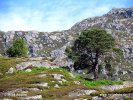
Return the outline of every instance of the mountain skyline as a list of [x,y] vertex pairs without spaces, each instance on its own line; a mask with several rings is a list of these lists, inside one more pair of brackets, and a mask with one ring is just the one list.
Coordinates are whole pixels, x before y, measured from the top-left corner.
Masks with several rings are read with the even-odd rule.
[[130,7],[133,5],[133,1],[131,0],[125,0],[117,1],[111,0],[113,1],[107,0],[62,0],[50,0],[52,1],[46,0],[37,0],[39,1],[33,0],[1,0],[0,3],[0,8],[1,6],[0,13],[0,22],[1,22],[0,26],[0,30],[4,31],[13,30],[23,30],[27,31],[32,30],[46,31],[48,32],[60,30],[65,30],[69,28],[74,24],[77,22],[81,21],[81,20],[89,17],[100,16],[106,13],[112,9],[113,8],[125,8]]

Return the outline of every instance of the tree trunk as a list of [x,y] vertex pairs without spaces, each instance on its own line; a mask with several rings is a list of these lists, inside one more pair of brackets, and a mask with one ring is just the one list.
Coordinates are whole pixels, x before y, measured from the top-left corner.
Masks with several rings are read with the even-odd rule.
[[94,66],[94,72],[93,70],[94,75],[94,79],[97,80],[98,78],[98,71],[99,59],[99,52],[100,51],[96,50],[95,61],[93,68]]
[[94,80],[97,80],[99,78],[98,75],[98,65],[97,63],[93,72],[94,76]]

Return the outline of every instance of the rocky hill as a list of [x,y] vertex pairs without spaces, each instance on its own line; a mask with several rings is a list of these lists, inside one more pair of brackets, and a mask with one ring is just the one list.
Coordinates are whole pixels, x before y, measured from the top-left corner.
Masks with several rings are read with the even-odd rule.
[[28,45],[29,49],[29,56],[34,57],[39,56],[57,58],[65,58],[64,49],[65,51],[66,46],[70,46],[76,38],[77,38],[81,31],[86,29],[93,28],[102,28],[106,30],[115,38],[117,43],[117,47],[121,48],[124,52],[124,57],[125,61],[124,63],[120,63],[117,69],[118,71],[122,70],[121,74],[125,75],[127,73],[131,73],[129,74],[133,75],[133,67],[132,69],[133,62],[132,64],[133,56],[133,8],[126,8],[116,9],[117,8],[113,9],[106,14],[102,16],[94,17],[85,19],[80,22],[77,23],[67,30],[51,32],[47,32],[29,31],[16,31],[0,32],[0,46],[1,50],[0,51],[1,55],[6,55],[5,52],[6,49],[11,46],[13,40],[17,37],[23,37],[26,41]]
[[133,17],[133,8],[122,8],[120,9],[113,9],[106,14],[102,16],[89,18],[85,19],[80,22],[77,23],[68,30],[59,31],[51,32],[47,32],[29,31],[16,31],[0,32],[0,40],[1,54],[3,54],[3,50],[4,50],[9,47],[10,47],[12,42],[15,37],[24,37],[29,47],[29,55],[32,56],[50,56],[54,57],[61,56],[63,57],[64,50],[66,46],[71,44],[74,39],[79,35],[82,30],[90,28],[101,28],[105,29],[117,40],[118,44],[119,47],[122,48],[125,53],[124,56],[128,59],[133,59]]
[[[17,63],[24,62],[22,61],[36,60],[34,59],[20,58],[16,58],[0,57],[0,100],[132,100],[133,96],[133,82],[131,81],[120,81],[100,80],[95,81],[91,80],[88,80],[78,76],[76,73],[71,73],[67,70],[63,68],[51,66],[50,67],[36,65],[36,67],[31,66],[31,64],[28,68],[22,69],[18,69],[20,68]],[[15,73],[14,71],[13,73],[12,70],[16,64],[17,64]],[[6,70],[10,67],[8,66],[12,66],[12,69],[11,67],[7,73]],[[28,66],[27,65],[28,63],[24,65]],[[24,68],[25,66],[21,67]],[[5,74],[3,73],[6,72]]]

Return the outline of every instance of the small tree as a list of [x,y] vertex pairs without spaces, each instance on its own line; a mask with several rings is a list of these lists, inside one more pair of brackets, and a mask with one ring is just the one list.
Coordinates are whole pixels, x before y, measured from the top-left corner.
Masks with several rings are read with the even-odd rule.
[[22,38],[17,38],[14,42],[13,40],[13,45],[11,47],[7,49],[7,54],[11,57],[26,57],[27,55],[28,49],[24,39]]
[[100,29],[89,29],[91,30],[86,30],[82,31],[80,36],[79,37],[74,43],[74,44],[71,48],[67,48],[66,51],[68,53],[68,57],[74,60],[75,64],[74,62],[74,67],[77,69],[82,69],[86,68],[88,69],[88,73],[93,72],[94,76],[94,79],[98,79],[98,72],[100,63],[100,59],[105,58],[103,57],[109,53],[106,52],[108,52],[114,47],[115,41],[113,37],[104,30]]

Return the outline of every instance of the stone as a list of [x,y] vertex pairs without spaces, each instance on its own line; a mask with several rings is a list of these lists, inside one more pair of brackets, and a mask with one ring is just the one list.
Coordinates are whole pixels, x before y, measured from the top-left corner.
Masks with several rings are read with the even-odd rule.
[[63,78],[61,77],[65,77],[61,74],[52,74],[54,78],[54,79],[61,80]]
[[33,70],[30,69],[26,69],[25,72],[31,72]]
[[66,59],[56,58],[52,63],[57,66],[67,66],[67,60]]
[[21,63],[16,65],[16,69],[18,70],[22,70],[26,69],[31,66],[34,67],[43,67],[50,68],[51,66],[50,62],[46,62],[42,61],[44,62],[40,61],[29,61],[25,62],[21,62]]
[[127,70],[128,73],[133,74],[133,70]]
[[44,87],[48,87],[48,83],[46,82],[42,82],[37,84],[36,85]]
[[57,81],[61,84],[64,82],[61,81]]
[[75,84],[79,85],[81,83],[78,81],[74,81],[74,85]]
[[83,92],[87,95],[89,95],[94,92],[96,92],[96,90],[80,90]]
[[19,88],[17,89],[16,89],[8,91],[1,93],[5,96],[10,96],[15,97],[17,96],[20,97],[18,96],[22,97],[20,96],[26,97],[28,92],[29,91],[24,91],[20,88]]
[[103,98],[101,97],[96,96],[92,97],[92,100],[103,100]]
[[9,74],[12,74],[14,72],[14,68],[12,67],[8,70],[9,71],[5,73]]
[[46,74],[42,74],[38,75],[38,77],[45,77],[49,75]]
[[68,80],[62,79],[63,82],[66,82]]
[[62,48],[51,51],[50,54],[52,58],[60,58],[61,59],[66,58],[65,51],[66,46],[62,47]]
[[94,92],[96,92],[96,90],[83,90],[77,89],[77,91],[74,91],[69,93],[69,97],[77,97],[83,95],[89,95]]
[[58,84],[55,84],[54,88],[55,87],[56,88],[60,88]]
[[28,100],[38,100],[42,99],[42,95],[37,95],[35,96],[29,96],[24,99]]
[[29,88],[29,90],[34,91],[40,91],[40,89],[36,88]]
[[41,61],[45,58],[43,57],[31,57],[29,58],[28,59],[28,60],[33,61]]
[[123,87],[123,85],[116,85],[114,86],[100,86],[101,89],[109,90],[114,91],[112,90],[122,89]]

